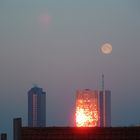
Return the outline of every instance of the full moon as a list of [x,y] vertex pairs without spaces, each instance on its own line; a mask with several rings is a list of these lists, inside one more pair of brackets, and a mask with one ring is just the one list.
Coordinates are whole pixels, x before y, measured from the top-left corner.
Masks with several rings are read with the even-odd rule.
[[106,43],[102,45],[101,48],[101,52],[104,54],[111,54],[112,52],[112,45],[108,43]]

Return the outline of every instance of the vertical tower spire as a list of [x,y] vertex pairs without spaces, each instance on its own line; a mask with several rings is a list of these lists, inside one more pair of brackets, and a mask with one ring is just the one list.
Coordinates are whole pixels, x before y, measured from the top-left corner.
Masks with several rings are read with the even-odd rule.
[[104,74],[102,72],[102,90],[104,93]]

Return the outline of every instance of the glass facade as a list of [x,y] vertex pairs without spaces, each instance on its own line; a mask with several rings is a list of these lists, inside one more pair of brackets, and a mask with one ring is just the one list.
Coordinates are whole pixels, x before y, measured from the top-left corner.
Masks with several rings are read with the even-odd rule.
[[30,89],[28,93],[28,126],[31,127],[45,127],[46,125],[46,93],[42,90],[43,89],[38,87],[34,87]]
[[98,113],[99,115],[98,108],[98,93],[97,91],[93,91],[88,89],[85,90],[77,91],[76,104],[76,126],[79,127],[93,127],[98,126],[99,120],[98,115],[99,117]]

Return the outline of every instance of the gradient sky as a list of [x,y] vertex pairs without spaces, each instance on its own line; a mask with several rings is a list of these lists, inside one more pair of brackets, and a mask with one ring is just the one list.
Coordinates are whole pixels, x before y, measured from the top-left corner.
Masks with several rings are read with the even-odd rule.
[[[38,86],[42,87],[47,94],[47,126],[72,126],[74,119],[75,93],[77,89],[83,89],[88,88],[93,89],[97,89],[101,88],[101,74],[104,73],[105,77],[105,88],[112,90],[112,126],[127,126],[140,124],[140,68],[140,0],[0,0],[0,113],[0,132],[8,132],[8,134],[12,134],[12,119],[16,117],[22,117],[24,126],[27,126],[27,92],[34,84],[38,84]],[[107,42],[112,43],[113,49],[112,54],[109,55],[105,55],[100,52],[101,45]]]

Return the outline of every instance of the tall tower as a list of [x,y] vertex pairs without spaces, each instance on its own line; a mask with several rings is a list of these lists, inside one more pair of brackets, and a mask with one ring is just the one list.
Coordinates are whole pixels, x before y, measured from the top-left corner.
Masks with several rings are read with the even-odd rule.
[[99,92],[99,98],[98,96],[99,102],[99,121],[100,119],[99,124],[99,126],[102,127],[110,127],[111,125],[111,91],[109,90],[105,90],[104,85],[104,74],[102,74],[102,88]]
[[102,127],[104,126],[104,74],[102,74],[102,82],[101,80],[102,84],[101,87],[101,91],[99,91],[99,98],[98,96],[99,104],[99,118],[100,122],[99,120],[99,126]]
[[99,105],[99,126],[102,127],[104,126],[104,92],[103,91],[99,91],[99,97],[98,95]]
[[111,91],[109,90],[105,90],[104,95],[104,127],[111,127]]
[[89,89],[84,89],[86,90],[78,90],[76,94],[76,115],[75,113],[76,119],[76,126],[79,127],[93,127],[98,126],[99,122],[98,117],[98,93],[97,91],[93,91]]
[[36,86],[32,88],[28,91],[28,126],[31,127],[45,127],[46,125],[46,93],[41,89],[43,88],[40,88]]

